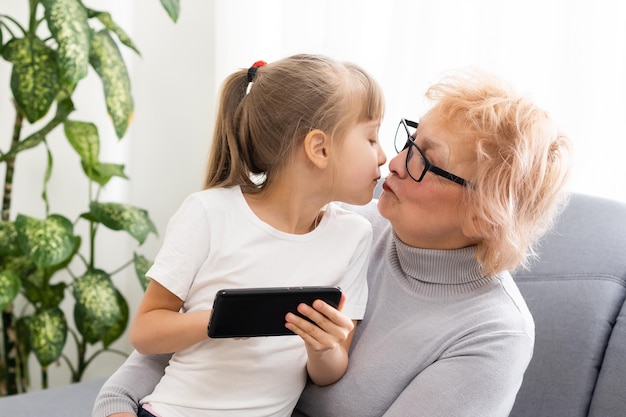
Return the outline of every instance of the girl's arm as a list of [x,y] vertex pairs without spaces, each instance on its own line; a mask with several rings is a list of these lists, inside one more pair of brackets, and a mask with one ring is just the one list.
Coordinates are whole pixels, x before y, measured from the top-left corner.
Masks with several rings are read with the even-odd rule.
[[137,351],[144,354],[169,353],[182,350],[208,338],[207,329],[210,316],[210,310],[183,313],[179,312],[184,302],[156,281],[151,280],[147,288],[130,328],[129,334],[130,340]]
[[334,383],[344,375],[348,365],[348,354],[356,323],[344,315],[338,310],[320,300],[316,300],[312,307],[302,303],[297,307],[300,313],[314,321],[317,325],[289,312],[286,317],[286,327],[301,337],[305,342],[308,357],[307,368],[309,376],[314,383],[322,386]]

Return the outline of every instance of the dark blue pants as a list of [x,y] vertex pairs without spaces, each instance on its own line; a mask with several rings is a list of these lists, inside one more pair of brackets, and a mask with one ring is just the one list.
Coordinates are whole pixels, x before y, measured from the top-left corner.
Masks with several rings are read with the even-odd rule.
[[140,406],[138,413],[138,417],[155,417],[154,415],[141,407]]

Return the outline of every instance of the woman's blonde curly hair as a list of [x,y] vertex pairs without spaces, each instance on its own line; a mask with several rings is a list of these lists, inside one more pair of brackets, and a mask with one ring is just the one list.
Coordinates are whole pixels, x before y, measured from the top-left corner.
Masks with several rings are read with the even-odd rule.
[[509,86],[490,74],[473,70],[451,74],[427,90],[426,97],[437,102],[428,115],[448,127],[468,145],[474,148],[476,157],[469,184],[464,195],[466,211],[463,233],[478,240],[477,257],[487,275],[505,269],[512,270],[520,266],[527,267],[530,258],[536,255],[535,246],[538,240],[551,226],[555,217],[566,202],[566,194],[563,190],[570,168],[570,143],[567,137],[559,131],[551,117],[527,98],[516,95]]

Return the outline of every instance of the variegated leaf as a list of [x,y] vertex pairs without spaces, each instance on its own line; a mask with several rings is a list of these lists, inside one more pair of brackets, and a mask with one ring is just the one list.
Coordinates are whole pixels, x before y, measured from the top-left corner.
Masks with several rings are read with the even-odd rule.
[[135,253],[134,256],[134,268],[138,279],[143,290],[145,291],[150,280],[146,277],[146,273],[152,265],[154,263],[143,256]]
[[64,123],[64,130],[67,138],[72,147],[78,154],[83,162],[89,165],[93,165],[98,162],[100,145],[98,130],[95,124],[86,122],[66,120]]
[[13,156],[25,150],[38,146],[46,137],[46,135],[56,128],[74,109],[72,101],[68,98],[65,98],[57,101],[57,109],[54,118],[48,122],[45,126],[25,139],[12,146],[9,152],[5,154],[0,154],[0,161],[5,162],[9,156]]
[[15,227],[15,223],[11,222],[2,221],[0,224],[0,256],[15,255],[19,254],[20,252],[17,240],[17,232]]
[[115,176],[120,178],[129,179],[124,172],[124,165],[120,164],[101,163],[99,162],[93,165],[88,165],[83,162],[82,164],[83,170],[88,177],[92,180],[103,186],[107,184],[110,179]]
[[10,305],[18,294],[21,287],[21,282],[19,278],[13,271],[9,270],[4,270],[0,272],[0,311],[4,311],[4,309]]
[[146,210],[125,204],[115,203],[106,203],[92,202],[90,205],[90,213],[96,220],[109,228],[113,230],[123,230],[127,232],[137,240],[142,245],[150,232],[157,234],[156,228],[150,219]]
[[87,75],[88,71],[90,39],[91,30],[88,24],[86,10],[78,0],[42,0],[45,10],[45,16],[50,32],[58,44],[58,63],[62,81],[67,84],[72,86],[76,84]]
[[134,104],[130,89],[130,81],[126,67],[117,45],[106,30],[103,30],[93,34],[92,38],[90,56],[90,63],[99,75],[102,81],[104,90],[106,105],[108,113],[111,117],[117,135],[120,139],[124,136],[133,114],[134,108]]
[[117,300],[121,310],[121,314],[116,324],[110,327],[106,334],[102,339],[103,344],[106,349],[116,340],[123,334],[127,326],[129,317],[129,309],[128,304],[123,296],[120,291],[116,289]]
[[16,256],[8,256],[0,258],[2,261],[0,268],[4,270],[8,270],[12,271],[15,275],[19,277],[22,283],[22,287],[24,288],[31,274],[38,270],[36,266],[29,258],[21,254]]
[[43,275],[41,271],[35,271],[29,275],[28,279],[23,280],[23,293],[28,300],[34,305],[38,305],[43,308],[56,307],[63,301],[65,294],[65,290],[67,286],[67,283],[61,282],[52,285],[48,283],[41,286],[36,286],[32,285],[33,281],[39,278],[39,276]]
[[124,30],[113,20],[111,15],[107,12],[103,12],[92,10],[88,10],[89,17],[95,17],[103,24],[105,28],[114,33],[118,38],[121,43],[135,51],[139,55],[141,55],[138,49]]
[[18,237],[18,242],[23,253],[31,259],[40,268],[46,268],[61,264],[69,260],[73,255],[79,243],[78,237],[73,235],[73,225],[69,220],[60,215],[50,215],[47,219],[43,220],[37,219],[19,214],[15,221]]
[[30,123],[34,123],[46,115],[61,88],[57,67],[55,52],[37,38],[20,38],[10,40],[3,49],[3,57],[14,64],[11,77],[11,87],[14,98]]
[[123,307],[120,306],[117,291],[108,274],[101,270],[92,270],[87,272],[73,283],[73,294],[76,301],[74,309],[74,319],[78,330],[84,337],[87,342],[93,344],[99,342],[109,333],[110,329],[118,323],[123,314]]
[[179,16],[180,10],[180,4],[179,0],[161,0],[161,3],[164,8],[167,12],[171,19],[175,22],[176,22]]
[[34,353],[42,367],[46,367],[58,359],[62,352],[66,340],[68,328],[66,319],[62,311],[57,307],[42,311],[32,316],[25,317],[25,321],[30,347]]

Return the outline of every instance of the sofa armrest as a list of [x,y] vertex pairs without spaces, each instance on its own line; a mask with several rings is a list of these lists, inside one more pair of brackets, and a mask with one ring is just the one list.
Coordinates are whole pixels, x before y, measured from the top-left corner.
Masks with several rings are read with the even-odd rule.
[[68,385],[60,387],[9,396],[0,398],[0,408],[2,416],[21,417],[37,417],[41,416],[52,417],[85,417],[91,415],[91,411],[97,395],[99,391],[106,379],[102,378]]

